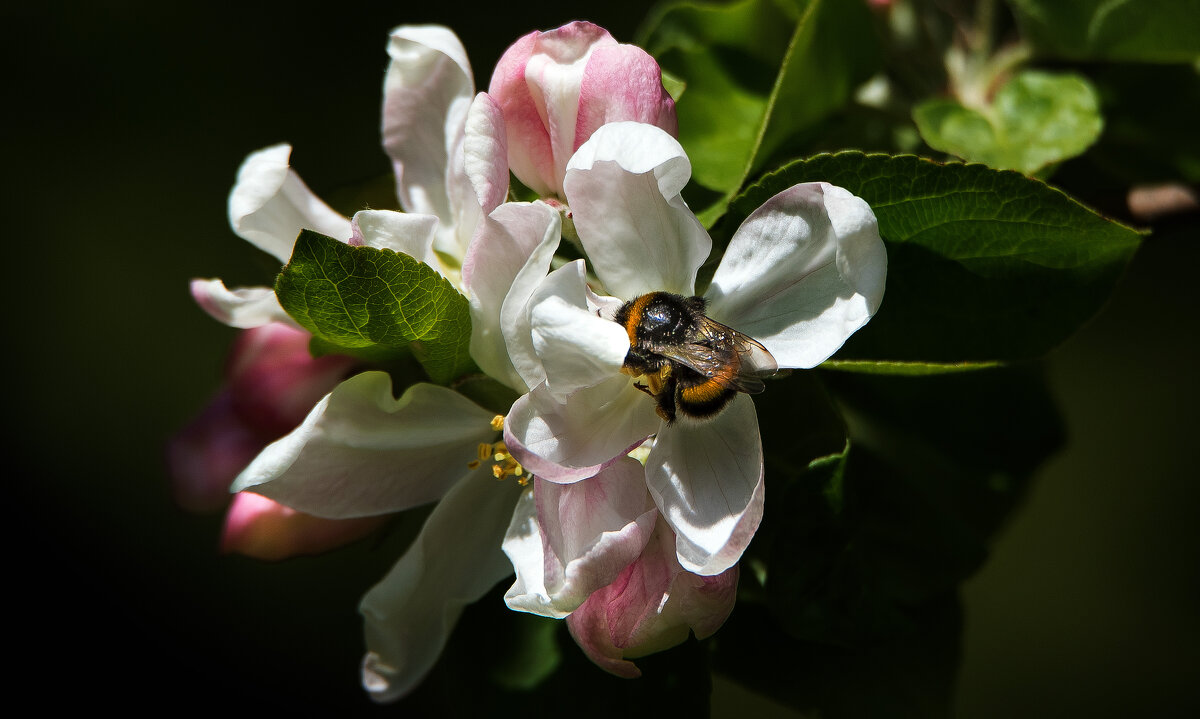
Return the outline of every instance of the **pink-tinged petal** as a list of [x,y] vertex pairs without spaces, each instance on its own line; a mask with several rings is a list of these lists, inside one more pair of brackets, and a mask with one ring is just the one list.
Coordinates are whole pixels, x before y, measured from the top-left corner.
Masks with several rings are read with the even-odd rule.
[[684,571],[675,558],[674,539],[665,523],[660,520],[641,557],[624,569],[613,583],[594,592],[584,604],[567,618],[568,627],[574,639],[594,663],[613,674],[627,678],[636,678],[642,673],[629,659],[647,655],[676,645],[686,640],[690,629],[699,639],[709,636],[724,623],[735,602],[738,571],[736,565],[715,577],[703,577]]
[[473,102],[468,113],[465,129],[464,156],[466,175],[474,192],[477,203],[486,216],[506,200],[509,187],[509,178],[507,136],[502,112],[497,102],[485,93],[479,93]]
[[439,220],[436,216],[381,210],[364,210],[356,213],[352,219],[352,234],[348,244],[390,250],[407,255],[441,271],[441,264],[433,250],[433,243]]
[[[463,285],[468,297],[472,321],[471,356],[483,371],[521,393],[528,388],[523,376],[539,377],[540,363],[533,349],[524,308],[535,287],[546,275],[560,238],[561,221],[558,213],[542,202],[528,203],[507,203],[497,208],[479,226],[468,250],[462,270]],[[511,334],[513,343],[511,348],[505,341]]]
[[434,508],[419,535],[386,577],[366,594],[359,609],[365,619],[365,633],[368,650],[362,665],[362,683],[375,701],[384,702],[397,700],[412,690],[434,665],[464,606],[476,601],[513,570],[499,548],[518,496],[514,482],[497,483],[486,466],[461,478]]
[[562,483],[574,482],[594,475],[639,444],[658,429],[660,421],[649,398],[634,388],[628,377],[618,376],[612,379],[578,391],[568,397],[564,403],[559,403],[544,385],[539,385],[514,403],[505,421],[504,436],[509,452],[530,472],[545,480]]
[[690,176],[690,164],[680,144],[663,130],[645,123],[620,122],[603,125],[578,150],[568,165],[565,189],[577,231],[597,275],[610,294],[627,300],[657,290],[693,295],[697,271],[711,249],[711,239],[679,195]]
[[184,509],[198,512],[215,510],[225,506],[229,501],[229,487],[235,478],[273,438],[248,423],[237,410],[234,395],[228,388],[214,398],[196,418],[169,440],[167,447],[167,460],[175,500]]
[[538,479],[518,504],[504,542],[504,549],[516,572],[516,581],[504,597],[509,608],[555,618],[562,618],[579,607],[592,592],[614,581],[619,573],[642,553],[657,521],[658,511],[646,490],[644,468],[636,460],[624,457],[592,478],[568,485],[557,484]]
[[291,146],[280,144],[256,152],[248,156],[239,169],[236,182],[228,200],[229,221],[236,234],[284,262],[290,258],[296,238],[302,229],[310,229],[342,241],[349,237],[349,220],[333,210],[316,196],[289,166]]
[[575,150],[601,126],[610,122],[631,121],[651,124],[659,127],[673,136],[677,135],[677,121],[674,102],[663,86],[660,67],[650,55],[640,48],[632,45],[623,44],[596,48],[589,59],[580,86],[578,115],[575,133]]
[[309,343],[312,337],[308,332],[277,322],[242,332],[237,339],[229,357],[226,374],[238,413],[270,441],[290,431],[302,422],[315,404],[345,378],[357,363],[356,359],[342,355],[327,355],[314,358],[309,351]]
[[530,297],[528,318],[534,350],[544,367],[547,388],[560,402],[576,390],[594,385],[619,375],[630,345],[626,329],[608,319],[602,319],[588,304],[586,270],[584,260],[577,260],[550,273]]
[[746,220],[735,233],[707,292],[709,315],[764,343],[781,367],[810,368],[824,361],[873,316],[883,298],[887,258],[873,213],[867,203],[842,188],[823,183],[807,183],[791,187],[768,200]]
[[319,554],[363,538],[386,523],[387,516],[335,520],[319,518],[299,512],[260,495],[244,492],[236,494],[226,516],[221,538],[221,551],[271,561],[280,560],[295,556]]
[[679,562],[688,571],[703,575],[720,574],[737,563],[761,522],[764,494],[764,474],[761,442],[754,405],[750,396],[739,394],[719,415],[705,421],[693,421],[683,418],[662,428],[646,462],[648,488],[660,510],[676,535]]
[[393,397],[390,377],[384,372],[364,372],[340,384],[315,406],[305,421],[291,433],[265,448],[234,482],[233,491],[251,490],[311,515],[329,518],[349,518],[394,512],[438,499],[477,456],[477,445],[495,438],[490,423],[493,416],[451,389],[422,383],[409,387],[398,400]]
[[279,303],[272,288],[258,287],[227,289],[221,279],[193,279],[190,284],[190,291],[197,304],[211,316],[226,325],[238,328],[253,328],[276,322],[299,327]]
[[466,53],[457,37],[447,28],[435,26],[401,26],[392,31],[387,51],[391,59],[384,82],[383,144],[394,165],[399,201],[406,211],[434,215],[449,224],[456,215],[447,191],[448,171],[456,154],[461,152],[464,125],[474,90],[474,83]]
[[506,128],[508,144],[508,163],[514,176],[540,196],[560,195],[561,189],[554,180],[554,161],[549,134],[543,118],[543,112],[534,102],[530,88],[525,79],[525,70],[533,51],[539,33],[535,31],[519,39],[507,49],[498,62],[489,84],[488,95],[493,98],[501,110]]
[[573,22],[552,31],[541,33],[536,39],[533,50],[525,69],[525,79],[548,133],[553,160],[551,185],[557,195],[562,196],[562,181],[568,161],[582,141],[576,142],[576,128],[580,102],[580,93],[585,71],[593,52],[602,47],[617,44],[606,30],[588,22]]

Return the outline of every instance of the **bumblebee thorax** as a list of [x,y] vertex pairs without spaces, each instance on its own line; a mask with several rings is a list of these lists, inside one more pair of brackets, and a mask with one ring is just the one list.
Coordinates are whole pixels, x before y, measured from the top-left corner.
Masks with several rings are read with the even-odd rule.
[[687,297],[665,292],[653,292],[638,297],[624,304],[616,315],[617,321],[624,325],[629,335],[631,346],[649,347],[655,345],[666,345],[686,342],[694,330],[697,318],[703,314],[704,300],[699,297]]

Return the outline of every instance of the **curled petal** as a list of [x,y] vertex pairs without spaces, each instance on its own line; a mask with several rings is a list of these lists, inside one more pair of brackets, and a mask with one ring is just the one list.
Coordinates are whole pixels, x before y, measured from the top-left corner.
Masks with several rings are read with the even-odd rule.
[[690,178],[690,164],[679,142],[662,130],[649,124],[618,122],[602,126],[578,150],[568,165],[565,189],[577,231],[596,273],[610,294],[627,300],[650,291],[661,290],[686,295],[693,295],[697,271],[711,249],[711,238],[678,194]]
[[577,260],[550,273],[529,299],[529,322],[534,350],[541,361],[545,373],[547,389],[561,402],[577,389],[592,386],[619,374],[630,345],[626,329],[608,319],[603,319],[588,304],[585,261]]
[[410,256],[436,269],[440,269],[441,264],[433,250],[433,243],[438,223],[436,216],[381,210],[364,210],[356,213],[352,219],[352,232],[349,244],[390,250]]
[[465,467],[477,457],[477,445],[492,439],[491,414],[450,389],[428,384],[412,385],[398,400],[393,398],[390,377],[384,372],[366,372],[346,380],[317,404],[304,422],[291,433],[268,446],[237,478],[232,491],[252,490],[301,511],[321,517],[342,518],[376,515],[413,507],[440,498]]
[[253,328],[276,322],[299,327],[280,305],[272,288],[258,287],[227,289],[221,279],[193,279],[190,284],[191,293],[197,304],[211,316],[226,325],[238,328]]
[[507,135],[501,110],[495,100],[485,93],[479,93],[471,104],[465,127],[464,156],[466,174],[474,191],[476,200],[484,215],[488,214],[506,200],[509,187],[509,171],[507,157]]
[[627,678],[639,677],[641,672],[629,659],[647,655],[677,645],[685,640],[690,629],[699,638],[710,636],[724,623],[735,603],[738,572],[736,565],[716,576],[700,576],[684,571],[675,558],[674,539],[664,521],[659,521],[653,536],[639,559],[626,567],[611,584],[594,592],[582,606],[566,619],[572,636],[593,662],[613,674]]
[[412,690],[434,665],[463,608],[481,598],[492,586],[511,573],[511,567],[499,547],[518,495],[512,483],[498,483],[482,468],[460,479],[434,508],[419,535],[386,577],[366,594],[359,609],[365,619],[365,633],[368,650],[362,665],[362,683],[375,701],[384,702],[397,700]]
[[652,401],[634,388],[627,377],[620,375],[593,386],[578,390],[560,404],[544,385],[539,385],[514,403],[505,421],[504,436],[509,452],[527,469],[541,478],[552,482],[569,483],[592,476],[635,447],[657,430],[660,423]]
[[587,64],[580,86],[579,107],[575,133],[575,150],[600,127],[610,122],[631,121],[651,124],[659,127],[673,136],[677,135],[677,122],[674,102],[663,86],[660,67],[654,59],[642,49],[633,45],[622,44],[595,48]]
[[509,608],[560,619],[578,608],[592,592],[612,582],[620,572],[641,554],[656,523],[658,512],[645,487],[643,465],[632,459],[624,457],[592,478],[567,485],[557,484],[537,479],[518,504],[504,542],[504,549],[516,572],[516,581],[504,597]]
[[780,367],[811,368],[829,357],[876,312],[884,292],[887,258],[873,213],[867,203],[842,188],[823,183],[808,183],[794,186],[773,197],[751,215],[735,233],[707,292],[709,315],[759,340],[772,353]]
[[387,522],[386,516],[345,519],[322,519],[299,512],[260,495],[244,492],[235,496],[227,514],[221,538],[221,551],[229,553],[237,553],[259,559],[271,561],[297,556],[318,554],[344,545],[366,536]]
[[557,212],[541,202],[529,203],[507,203],[497,208],[479,226],[468,250],[462,271],[463,285],[467,292],[472,319],[471,356],[482,370],[520,392],[527,390],[526,374],[540,383],[540,363],[533,350],[525,309],[529,297],[547,273],[560,237],[561,221]]
[[394,165],[400,203],[406,211],[434,215],[449,223],[455,214],[447,190],[447,174],[456,153],[461,152],[465,119],[474,91],[474,83],[466,53],[457,37],[447,28],[436,26],[401,26],[391,32],[388,48],[390,62],[384,82],[383,144]]
[[737,563],[761,522],[764,494],[764,469],[760,435],[753,401],[748,395],[738,394],[730,404],[714,418],[700,422],[681,420],[666,426],[658,433],[656,442],[646,462],[648,488],[663,515],[677,536],[678,560],[686,570],[703,575],[717,575]]
[[284,262],[290,258],[296,238],[302,229],[311,229],[341,241],[349,237],[349,221],[316,197],[288,164],[291,147],[281,143],[248,155],[238,172],[237,180],[228,200],[229,221],[236,234]]

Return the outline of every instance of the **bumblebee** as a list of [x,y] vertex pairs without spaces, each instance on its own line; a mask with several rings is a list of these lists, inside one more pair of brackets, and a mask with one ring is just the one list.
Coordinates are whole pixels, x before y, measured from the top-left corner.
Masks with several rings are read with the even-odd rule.
[[688,297],[666,292],[652,292],[630,300],[620,307],[613,318],[627,330],[630,345],[621,371],[635,378],[645,378],[645,384],[638,382],[634,385],[655,400],[657,414],[667,422],[673,422],[678,414],[700,419],[716,416],[739,392],[757,394],[765,388],[762,378],[775,373],[777,366],[773,357],[759,342],[706,316],[706,299],[696,296]]

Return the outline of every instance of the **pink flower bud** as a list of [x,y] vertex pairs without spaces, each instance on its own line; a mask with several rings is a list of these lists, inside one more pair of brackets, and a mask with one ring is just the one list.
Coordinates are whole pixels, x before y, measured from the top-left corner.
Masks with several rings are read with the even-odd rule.
[[662,85],[660,68],[652,57],[639,47],[617,43],[606,30],[588,22],[573,22],[551,31],[530,33],[513,44],[500,59],[491,79],[489,93],[500,106],[506,124],[509,166],[519,180],[543,196],[563,196],[562,185],[566,164],[577,148],[603,123],[618,121],[636,121],[656,125],[674,135],[677,127],[674,102]]
[[261,449],[299,424],[313,406],[341,380],[356,361],[346,356],[311,357],[308,350],[309,333],[279,323],[271,324],[243,331],[238,337],[227,361],[225,386],[203,411],[168,443],[167,459],[177,501],[185,508],[194,511],[216,510],[229,502],[229,486],[237,475]]
[[716,576],[703,576],[684,571],[676,558],[674,534],[660,515],[654,535],[640,557],[625,568],[611,584],[594,592],[566,621],[572,637],[593,662],[612,674],[626,678],[636,678],[642,673],[630,659],[648,655],[682,643],[691,631],[701,640],[716,632],[731,612],[736,598],[738,571],[737,565]]
[[227,514],[221,538],[221,551],[234,552],[262,560],[279,560],[295,556],[317,554],[351,542],[366,536],[387,521],[387,515],[349,519],[325,519],[302,513],[249,491],[236,494]]

